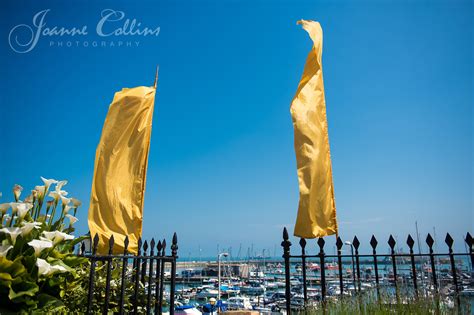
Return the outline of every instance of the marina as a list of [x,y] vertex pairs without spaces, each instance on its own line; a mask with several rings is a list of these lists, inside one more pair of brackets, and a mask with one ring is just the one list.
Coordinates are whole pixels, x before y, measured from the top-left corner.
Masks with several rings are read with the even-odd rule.
[[[188,313],[193,312],[209,313],[212,302],[221,300],[220,306],[221,310],[253,310],[262,313],[277,312],[286,313],[284,260],[276,258],[267,260],[227,261],[221,263],[221,278],[219,287],[218,268],[218,261],[181,261],[177,263],[176,284],[176,312],[186,309]],[[377,286],[372,260],[360,260],[360,278],[354,275],[351,259],[343,259],[342,264],[343,278],[343,292],[340,291],[339,266],[336,261],[325,264],[325,282],[326,298],[333,301],[362,294],[375,297],[377,289],[390,298],[396,299],[395,280],[390,259],[379,261],[378,280]],[[301,263],[293,262],[290,269],[291,303],[292,310],[302,310],[305,306],[316,305],[322,300],[321,271],[320,265],[314,261],[308,261],[306,265],[307,302],[304,301],[303,268]],[[449,258],[441,257],[436,261],[437,267],[436,274],[440,289],[441,302],[449,306],[454,303],[453,277],[449,265]],[[420,294],[427,297],[435,295],[435,289],[431,283],[433,275],[427,261],[417,259],[417,280]],[[409,259],[397,261],[397,284],[406,299],[415,294],[411,286],[413,281]],[[457,278],[462,290],[466,292],[466,299],[473,298],[468,296],[474,284],[469,261],[463,257],[455,260],[457,271]]]

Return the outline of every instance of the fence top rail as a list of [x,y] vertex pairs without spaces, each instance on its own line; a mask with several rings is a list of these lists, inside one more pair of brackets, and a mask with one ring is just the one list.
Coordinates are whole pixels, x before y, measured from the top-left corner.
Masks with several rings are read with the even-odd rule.
[[[395,254],[358,254],[350,255],[352,254],[333,255],[329,255],[323,254],[324,258],[339,258],[337,257],[345,258],[349,258],[357,256],[362,258],[367,257],[367,258],[372,257],[393,257],[391,256],[400,257],[412,257],[410,256],[418,257],[441,256],[448,256],[452,254],[454,256],[470,256],[470,253],[435,253],[431,254],[429,253],[415,254],[401,253],[397,253]],[[290,255],[289,258],[320,258],[321,254],[315,254],[313,255]]]
[[175,260],[180,257],[171,255],[163,256],[157,256],[141,255],[125,254],[127,255],[121,254],[108,254],[104,255],[90,254],[80,254],[80,256],[88,258],[91,258],[99,260],[114,259],[114,258],[121,259],[148,259],[163,260],[170,261]]

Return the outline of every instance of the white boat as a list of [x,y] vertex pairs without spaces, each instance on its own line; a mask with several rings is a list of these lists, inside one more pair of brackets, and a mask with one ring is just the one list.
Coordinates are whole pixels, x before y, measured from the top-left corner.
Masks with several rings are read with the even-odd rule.
[[218,294],[218,290],[206,287],[202,289],[196,294],[196,299],[202,299],[213,298],[217,298]]
[[250,285],[240,287],[240,292],[243,293],[251,295],[261,295],[265,293],[266,289],[263,285],[256,283],[250,283]]
[[175,312],[174,314],[179,315],[202,315],[202,314],[195,306],[191,305],[181,305],[181,303],[176,303]]
[[236,296],[237,297],[233,297],[229,298],[226,302],[228,310],[251,310],[252,306],[250,302],[250,299],[246,297]]

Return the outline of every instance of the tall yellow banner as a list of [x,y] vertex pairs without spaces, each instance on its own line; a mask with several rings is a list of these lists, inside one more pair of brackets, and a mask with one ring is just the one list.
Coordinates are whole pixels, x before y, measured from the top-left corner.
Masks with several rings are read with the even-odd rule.
[[129,236],[129,252],[137,253],[138,241],[142,233],[143,207],[148,157],[152,125],[152,120],[156,87],[125,88],[115,94],[113,101],[110,106],[103,128],[100,143],[97,147],[88,221],[91,236],[99,235],[98,253],[104,254],[108,253],[108,241],[113,234],[115,242],[114,252],[119,253],[123,252],[125,236]]
[[313,42],[313,46],[307,58],[303,74],[295,96],[292,102],[290,111],[292,116],[294,131],[294,143],[296,155],[300,195],[298,213],[294,232],[295,236],[307,238],[316,238],[338,233],[334,193],[326,111],[322,67],[322,29],[318,22],[302,20],[298,22],[309,34]]

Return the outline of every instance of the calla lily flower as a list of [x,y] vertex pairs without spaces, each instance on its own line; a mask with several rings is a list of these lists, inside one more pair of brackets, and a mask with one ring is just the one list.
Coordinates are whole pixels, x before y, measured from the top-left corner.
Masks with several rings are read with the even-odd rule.
[[12,215],[16,214],[18,209],[18,206],[22,203],[15,202],[11,202],[10,205],[12,209]]
[[72,202],[74,208],[77,208],[81,206],[82,204],[83,203],[79,200],[75,198],[71,198],[71,202]]
[[25,203],[33,203],[33,195],[31,194],[27,196],[24,200]]
[[28,245],[34,248],[36,258],[37,257],[38,257],[41,252],[42,251],[47,248],[51,248],[53,245],[53,243],[49,240],[39,240],[35,239],[29,242],[28,241]]
[[31,203],[20,203],[17,207],[17,214],[20,219],[23,219],[27,213],[33,206]]
[[55,189],[56,191],[60,191],[61,190],[63,186],[64,186],[69,182],[66,180],[62,180],[58,182]]
[[17,227],[6,227],[1,229],[0,228],[0,233],[8,234],[9,235],[11,239],[13,244],[15,244],[16,240],[16,239],[21,233],[21,229]]
[[40,229],[40,228],[42,224],[41,222],[24,222],[23,220],[21,230],[22,237],[27,235],[34,229]]
[[35,191],[36,191],[39,198],[43,197],[45,193],[46,188],[43,184],[42,186],[35,186]]
[[50,271],[51,266],[46,260],[38,258],[36,261],[36,265],[38,268],[38,274],[41,275],[48,275]]
[[45,185],[45,187],[49,187],[48,188],[53,184],[57,184],[58,182],[57,180],[53,179],[48,179],[41,177],[41,178]]
[[74,207],[72,207],[68,205],[66,205],[65,207],[64,205],[63,212],[65,215],[68,214],[69,210],[70,210]]
[[16,201],[18,201],[20,196],[23,189],[23,187],[17,184],[15,184],[13,188],[13,190],[14,196]]
[[0,257],[6,257],[7,254],[10,249],[14,247],[11,245],[1,245],[0,248]]
[[46,260],[39,258],[38,258],[36,262],[36,264],[38,267],[38,273],[41,275],[47,276],[56,272],[67,272],[66,268],[60,265],[53,265],[49,264]]
[[54,231],[50,232],[44,231],[43,234],[48,240],[52,241],[54,245],[55,245],[64,240],[70,240],[74,239],[74,236],[58,231]]
[[57,193],[59,192],[53,191],[49,193],[48,196],[54,198],[55,201],[58,201],[61,196],[61,194]]
[[78,218],[72,215],[68,214],[66,214],[65,217],[67,217],[69,219],[71,226],[79,220]]
[[71,201],[71,200],[72,199],[61,196],[61,200],[63,207],[67,206]]
[[2,214],[6,213],[6,212],[11,206],[11,204],[9,203],[3,203],[1,204],[0,205],[0,213]]

